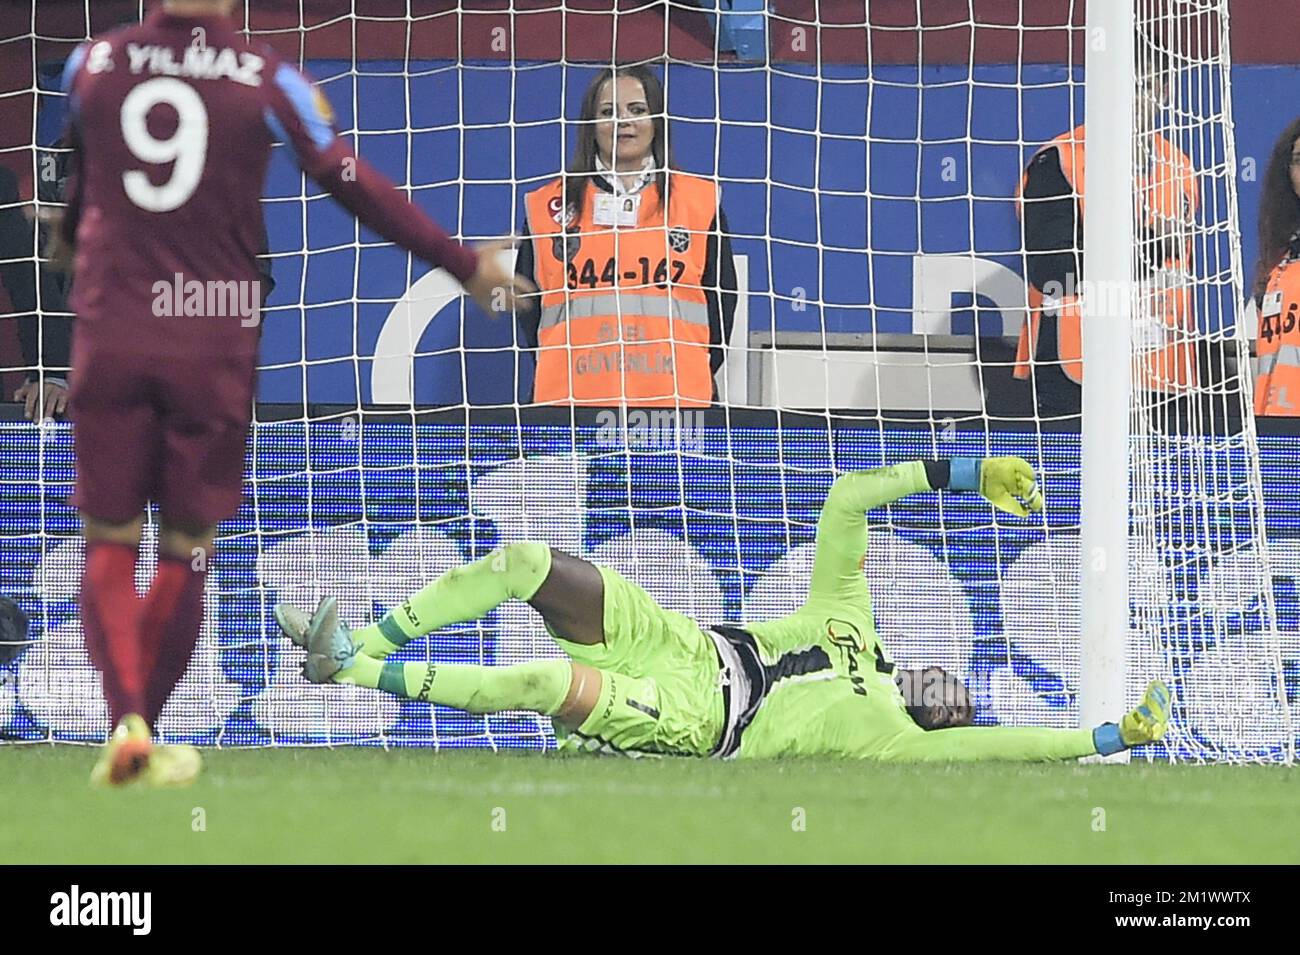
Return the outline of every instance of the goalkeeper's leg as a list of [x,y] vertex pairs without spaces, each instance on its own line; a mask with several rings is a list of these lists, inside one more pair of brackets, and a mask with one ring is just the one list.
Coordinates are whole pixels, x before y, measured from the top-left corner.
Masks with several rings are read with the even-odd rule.
[[601,683],[598,670],[565,660],[543,660],[502,667],[475,665],[385,662],[363,654],[351,631],[339,618],[336,598],[324,598],[308,625],[305,636],[308,655],[302,672],[311,683],[342,683],[378,689],[406,698],[442,704],[477,715],[513,710],[527,710],[572,723],[577,716],[579,724],[595,705]]
[[406,698],[445,705],[473,714],[489,714],[506,711],[528,711],[551,717],[571,728],[579,727],[594,709],[602,686],[601,672],[593,668],[566,660],[541,660],[500,667],[473,665],[385,662],[358,653],[351,667],[336,673],[331,682],[375,688]]
[[551,717],[559,726],[577,736],[627,750],[657,750],[665,729],[674,740],[682,729],[662,717],[660,691],[655,680],[628,676],[568,660],[541,660],[501,667],[450,664],[385,662],[359,653],[346,628],[338,626],[336,603],[329,599],[313,618],[308,634],[309,657],[303,673],[314,682],[332,682],[379,689],[406,698],[441,704],[478,715],[509,711],[529,711]]
[[331,682],[378,688],[403,697],[450,706],[476,715],[508,711],[529,711],[549,717],[578,742],[588,740],[629,751],[660,751],[658,740],[665,722],[661,716],[659,693],[654,681],[598,669],[572,660],[542,660],[500,667],[490,666],[384,662],[358,654],[352,667],[339,672]]
[[574,660],[542,660],[502,667],[428,663],[384,662],[360,653],[347,627],[340,623],[335,598],[326,598],[311,620],[306,635],[308,654],[303,674],[314,683],[335,682],[379,689],[402,697],[442,704],[475,714],[525,710],[548,716],[576,738],[624,750],[707,755],[717,741],[723,719],[720,693],[716,693],[715,670],[686,673],[673,669],[656,678],[622,673]]
[[[604,584],[599,570],[591,563],[556,550],[541,542],[523,541],[499,547],[481,559],[450,570],[394,608],[375,623],[357,630],[351,636],[361,653],[381,660],[414,639],[453,624],[478,620],[509,599],[525,600],[541,613],[550,630],[577,644],[600,644],[603,639]],[[291,605],[281,604],[275,610],[282,629],[294,642],[304,646],[308,617]]]

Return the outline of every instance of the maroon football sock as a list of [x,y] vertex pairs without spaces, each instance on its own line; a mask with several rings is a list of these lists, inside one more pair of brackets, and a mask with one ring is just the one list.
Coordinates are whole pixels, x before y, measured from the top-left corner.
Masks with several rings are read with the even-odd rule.
[[205,570],[192,570],[190,559],[160,553],[156,574],[145,600],[141,627],[149,671],[145,693],[145,716],[153,725],[174,688],[184,674],[201,631],[204,607]]
[[135,588],[135,574],[138,551],[136,547],[115,542],[87,541],[80,598],[81,614],[87,650],[102,676],[103,689],[113,727],[124,715],[142,712],[144,708],[145,664],[141,643],[140,624],[142,602]]

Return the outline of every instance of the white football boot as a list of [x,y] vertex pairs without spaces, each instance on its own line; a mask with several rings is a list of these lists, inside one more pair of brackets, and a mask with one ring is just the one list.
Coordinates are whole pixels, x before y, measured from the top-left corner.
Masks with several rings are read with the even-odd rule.
[[307,613],[296,606],[286,602],[281,602],[276,605],[274,609],[275,618],[282,632],[297,646],[307,647],[306,633],[311,619]]
[[328,683],[338,673],[351,667],[359,650],[351,638],[351,631],[339,617],[336,597],[326,597],[321,600],[304,633],[308,655],[303,667],[303,676],[312,683]]

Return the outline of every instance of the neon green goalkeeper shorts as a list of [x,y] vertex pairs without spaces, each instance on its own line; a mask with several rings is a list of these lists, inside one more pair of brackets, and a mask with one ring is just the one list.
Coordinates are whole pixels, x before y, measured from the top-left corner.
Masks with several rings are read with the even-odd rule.
[[595,646],[574,643],[553,632],[552,636],[571,659],[601,670],[603,684],[599,702],[581,728],[569,734],[557,729],[561,750],[607,748],[618,751],[697,756],[709,756],[718,742],[725,719],[717,653],[710,638],[687,616],[661,607],[645,590],[608,567],[597,566],[604,582],[604,644]]

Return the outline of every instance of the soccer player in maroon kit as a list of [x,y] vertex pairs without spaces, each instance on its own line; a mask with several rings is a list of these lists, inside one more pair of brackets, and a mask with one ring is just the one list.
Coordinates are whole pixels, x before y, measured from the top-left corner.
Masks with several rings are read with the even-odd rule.
[[[491,247],[476,252],[453,241],[336,135],[327,101],[296,68],[238,34],[230,15],[235,0],[167,0],[143,21],[77,47],[65,70],[75,163],[61,236],[75,247],[72,417],[75,422],[76,502],[83,520],[86,554],[80,604],[87,649],[100,673],[114,731],[91,776],[94,783],[122,784],[138,779],[161,785],[187,783],[199,772],[197,749],[153,745],[151,728],[187,665],[201,629],[206,568],[217,523],[237,512],[242,494],[244,457],[254,391],[260,307],[256,259],[262,228],[260,201],[273,140],[286,142],[303,170],[370,228],[427,262],[446,268],[489,313],[512,312],[515,296],[534,289],[497,263]],[[144,508],[151,499],[160,512],[159,562],[147,596],[137,595],[135,579]]]

